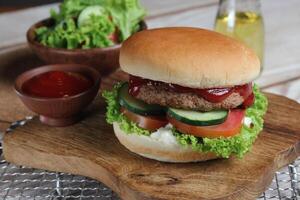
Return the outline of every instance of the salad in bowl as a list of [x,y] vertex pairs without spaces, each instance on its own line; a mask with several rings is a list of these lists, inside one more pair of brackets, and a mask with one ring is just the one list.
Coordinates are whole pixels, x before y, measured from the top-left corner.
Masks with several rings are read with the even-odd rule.
[[119,52],[121,43],[134,33],[147,28],[143,20],[146,14],[145,9],[141,7],[139,0],[64,0],[60,5],[58,11],[50,9],[50,18],[41,21],[33,25],[27,32],[27,39],[30,46],[37,55],[45,62],[50,64],[57,63],[68,63],[85,64],[94,67],[103,75],[107,75],[119,67]]

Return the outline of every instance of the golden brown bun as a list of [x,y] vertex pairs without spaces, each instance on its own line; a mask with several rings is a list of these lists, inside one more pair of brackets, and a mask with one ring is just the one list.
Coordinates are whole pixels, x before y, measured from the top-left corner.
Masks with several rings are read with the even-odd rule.
[[211,153],[203,153],[194,151],[190,148],[186,148],[179,145],[166,145],[154,140],[147,136],[140,135],[134,134],[127,134],[120,129],[118,123],[113,123],[114,132],[116,136],[122,145],[126,147],[130,151],[145,157],[156,160],[165,162],[182,163],[193,162],[204,161],[218,158],[215,154]]
[[176,84],[193,88],[207,88],[231,86],[244,84],[252,81],[260,74],[260,63],[258,58],[252,50],[240,42],[215,32],[197,28],[177,27],[171,28],[164,28],[142,31],[135,34],[123,43],[120,54],[120,61],[121,69],[126,72],[133,75],[153,80]]

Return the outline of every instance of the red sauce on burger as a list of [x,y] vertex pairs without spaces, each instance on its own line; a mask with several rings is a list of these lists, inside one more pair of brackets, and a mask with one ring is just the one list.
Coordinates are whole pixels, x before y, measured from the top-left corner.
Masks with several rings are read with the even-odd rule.
[[235,92],[235,93],[239,93],[239,95],[243,97],[244,101],[243,105],[241,106],[247,107],[253,104],[254,100],[254,95],[252,89],[252,83],[245,84],[232,87],[216,88],[203,89],[191,88],[182,86],[175,84],[171,84],[158,81],[148,80],[150,79],[145,79],[135,76],[130,75],[129,82],[129,93],[133,96],[137,96],[141,87],[144,85],[148,85],[157,86],[163,87],[166,90],[172,91],[180,93],[194,93],[208,101],[214,103],[222,102],[224,100],[231,94]]

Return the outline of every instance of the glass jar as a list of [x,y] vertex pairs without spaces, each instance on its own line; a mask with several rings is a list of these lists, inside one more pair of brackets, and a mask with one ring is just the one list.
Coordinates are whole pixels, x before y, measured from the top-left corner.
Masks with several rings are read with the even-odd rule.
[[263,65],[264,51],[264,27],[263,18],[261,13],[261,9],[260,0],[219,0],[219,6],[218,11],[215,23],[215,30],[226,35],[237,39],[243,42],[247,45],[254,50],[260,59],[262,65]]

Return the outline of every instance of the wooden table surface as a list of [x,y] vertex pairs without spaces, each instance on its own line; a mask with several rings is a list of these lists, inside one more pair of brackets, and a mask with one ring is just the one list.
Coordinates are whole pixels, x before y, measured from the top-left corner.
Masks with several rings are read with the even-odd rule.
[[[265,56],[264,70],[261,77],[257,81],[265,91],[271,92],[287,96],[300,102],[300,8],[300,0],[262,0],[262,10],[264,18],[266,31]],[[189,26],[213,29],[214,20],[217,11],[218,1],[216,0],[160,0],[142,0],[143,5],[147,8],[148,12],[147,22],[150,28],[169,26]],[[57,7],[57,4],[49,4],[51,5],[42,6],[9,13],[0,14],[0,22],[1,26],[0,39],[0,50],[4,51],[8,48],[13,48],[13,45],[25,42],[25,32],[31,24],[41,19],[49,16],[49,7]]]

